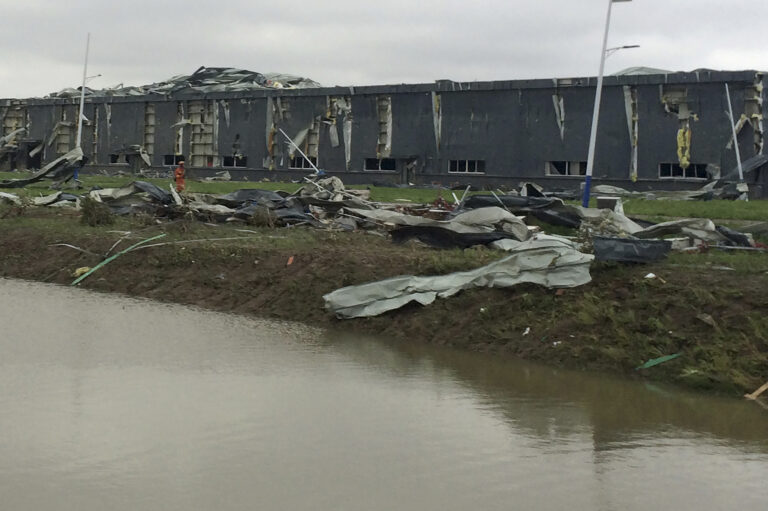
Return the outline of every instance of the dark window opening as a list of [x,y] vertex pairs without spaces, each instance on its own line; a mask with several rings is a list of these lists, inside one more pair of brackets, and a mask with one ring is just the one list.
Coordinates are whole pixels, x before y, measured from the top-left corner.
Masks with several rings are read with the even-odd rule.
[[223,167],[247,167],[247,156],[223,156],[222,159],[223,163],[222,164]]
[[449,160],[449,173],[485,173],[485,160]]
[[124,159],[121,163],[120,159],[121,161],[121,155],[119,154],[110,154],[109,157],[110,164],[126,163]]
[[173,165],[177,165],[180,161],[184,161],[184,159],[183,155],[164,155],[163,160],[163,165],[171,166]]
[[289,168],[296,169],[313,169],[312,165],[317,166],[317,158],[312,156],[308,156],[309,161],[302,156],[300,154],[299,156],[290,157]]
[[695,163],[691,163],[688,167],[684,169],[677,163],[659,163],[659,177],[662,178],[672,179],[676,178],[681,179],[707,179],[709,176],[707,172],[707,164]]
[[581,176],[586,175],[587,162],[581,161],[550,161],[545,163],[545,175],[550,176]]
[[364,164],[364,170],[375,171],[395,171],[397,168],[396,159],[390,158],[384,158],[380,159],[374,158],[366,158]]

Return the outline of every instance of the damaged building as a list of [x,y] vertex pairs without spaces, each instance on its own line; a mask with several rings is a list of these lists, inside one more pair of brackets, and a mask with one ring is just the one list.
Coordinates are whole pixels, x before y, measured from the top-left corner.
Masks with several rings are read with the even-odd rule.
[[[444,185],[498,186],[533,181],[548,189],[577,189],[585,173],[596,78],[582,78],[476,82],[437,81],[433,83],[353,87],[322,87],[308,79],[219,68],[202,68],[191,75],[148,86],[87,91],[82,146],[91,170],[168,170],[184,155],[191,176],[205,177],[226,170],[235,180],[296,180],[312,170],[313,165],[352,184],[438,183]],[[632,190],[689,189],[713,180],[736,180],[736,157],[724,85],[730,88],[740,153],[752,197],[768,196],[768,158],[765,154],[764,108],[766,96],[764,72],[752,71],[651,72],[637,68],[604,79],[593,181]],[[45,98],[0,100],[0,169],[36,169],[75,148],[80,90],[69,89]],[[281,133],[289,135],[307,159]]]

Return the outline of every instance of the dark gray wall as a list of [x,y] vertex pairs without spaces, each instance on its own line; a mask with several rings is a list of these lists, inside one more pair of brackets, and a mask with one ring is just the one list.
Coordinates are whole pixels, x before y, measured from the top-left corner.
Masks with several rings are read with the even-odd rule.
[[266,113],[266,101],[263,97],[258,99],[240,99],[226,100],[229,106],[229,125],[227,125],[223,103],[218,101],[219,114],[218,143],[220,155],[232,155],[236,136],[239,135],[240,152],[247,157],[247,163],[249,167],[260,168],[266,153],[265,135],[266,131],[265,117]]
[[[264,160],[267,155],[267,114],[275,97],[280,97],[287,106],[285,116],[274,116],[274,124],[293,137],[320,117],[318,166],[342,176],[347,182],[403,181],[402,165],[414,157],[420,162],[414,180],[423,182],[497,184],[533,180],[551,188],[576,188],[582,177],[545,176],[545,161],[586,161],[595,91],[595,79],[586,79],[464,83],[446,82],[413,85],[268,91],[244,93],[188,94],[174,98],[155,96],[132,98],[93,98],[86,106],[86,116],[98,123],[97,160],[100,166],[109,162],[109,155],[124,146],[144,143],[144,112],[146,100],[154,104],[156,121],[153,166],[162,166],[164,154],[174,154],[178,101],[214,100],[218,111],[218,154],[230,155],[237,134],[241,152],[248,157],[248,170],[235,170],[238,177],[296,178],[307,172],[288,168],[289,147],[282,135],[276,135],[275,171],[265,171]],[[725,148],[730,136],[723,83],[729,82],[736,117],[743,113],[745,88],[754,85],[755,72],[699,72],[656,76],[606,77],[601,104],[594,173],[595,182],[642,189],[657,187],[692,188],[701,181],[659,179],[659,163],[677,163],[677,131],[680,125],[677,114],[666,112],[660,98],[660,85],[687,88],[687,102],[698,119],[692,121],[692,162],[717,165],[725,173],[735,166],[734,150]],[[66,109],[68,121],[76,121],[77,105],[75,100],[27,100],[31,128],[29,137],[46,140]],[[365,158],[376,158],[379,124],[376,99],[390,96],[392,108],[391,157],[398,161],[397,172],[363,171]],[[331,146],[328,97],[351,97],[352,127],[350,171],[346,170],[343,113],[336,118],[339,146]],[[638,131],[638,183],[630,183],[631,148],[623,85],[634,87],[637,95]],[[448,174],[449,160],[485,160],[486,174]],[[754,155],[754,129],[747,124],[738,136],[744,161]],[[440,148],[435,145],[432,92],[439,94],[442,118]],[[561,137],[553,99],[556,93],[564,99],[564,130]],[[93,151],[93,126],[85,125],[83,139],[84,152]],[[183,152],[189,149],[189,127],[184,128]],[[54,159],[53,147],[46,147],[45,161]],[[753,178],[765,182],[765,173],[755,172]],[[229,124],[224,113],[224,101],[229,107]],[[221,169],[199,169],[199,172],[214,172]],[[111,109],[111,123],[106,114],[108,104]]]

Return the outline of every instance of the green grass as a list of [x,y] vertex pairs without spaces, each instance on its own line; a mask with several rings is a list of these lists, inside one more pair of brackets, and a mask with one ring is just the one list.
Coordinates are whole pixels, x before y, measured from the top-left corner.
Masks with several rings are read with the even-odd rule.
[[631,199],[624,202],[625,213],[629,215],[647,215],[668,217],[687,218],[733,219],[738,220],[768,220],[768,200],[756,200],[747,202],[718,200],[708,201],[684,201]]
[[716,249],[712,249],[703,253],[689,253],[673,252],[669,254],[665,264],[675,267],[706,269],[712,271],[730,271],[723,268],[730,268],[734,271],[739,273],[762,274],[768,273],[768,254],[759,252],[735,251],[727,251]]

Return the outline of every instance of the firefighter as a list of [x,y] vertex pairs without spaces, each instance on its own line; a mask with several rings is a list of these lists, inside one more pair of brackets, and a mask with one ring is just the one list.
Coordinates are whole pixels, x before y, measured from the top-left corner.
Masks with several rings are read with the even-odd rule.
[[175,169],[174,174],[176,185],[176,189],[178,193],[184,192],[185,188],[185,173],[186,173],[184,165],[185,165],[185,161],[182,160],[178,162],[178,167]]

